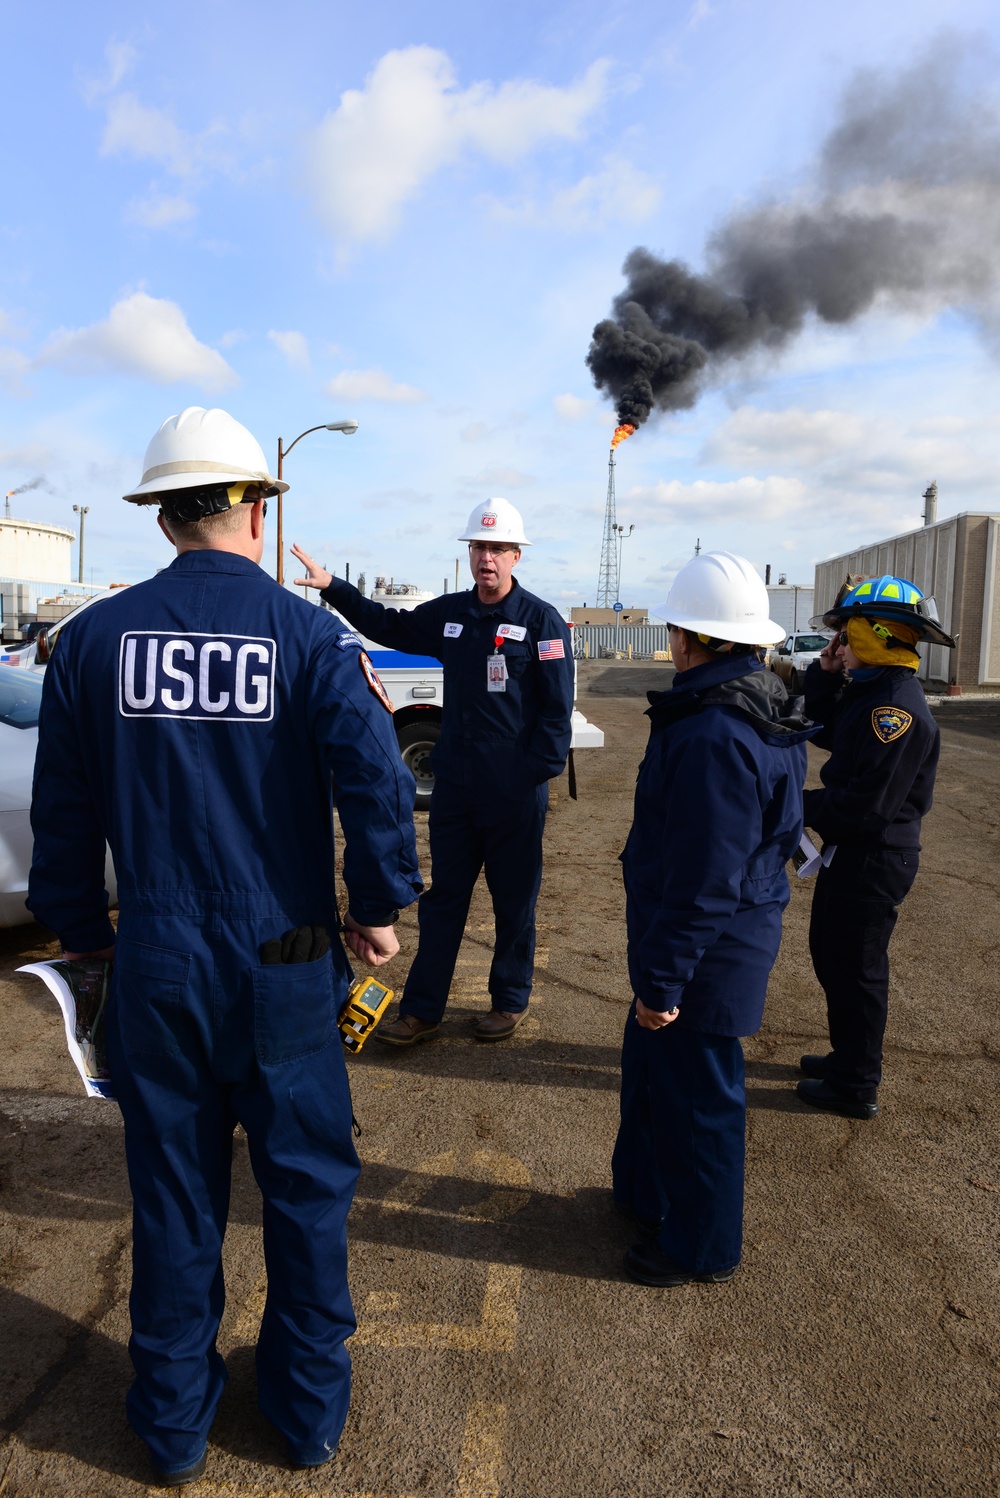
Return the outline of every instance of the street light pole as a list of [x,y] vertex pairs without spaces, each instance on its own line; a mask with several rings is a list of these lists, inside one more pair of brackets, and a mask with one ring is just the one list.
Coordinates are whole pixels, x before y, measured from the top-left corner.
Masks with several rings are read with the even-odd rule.
[[85,517],[89,510],[89,506],[81,506],[74,503],[73,510],[80,515],[79,553],[78,558],[78,581],[81,585],[84,581],[84,539]]
[[[283,439],[278,437],[277,476],[279,483],[283,478],[283,460],[303,437],[317,430],[339,431],[349,436],[358,430],[358,422],[354,419],[344,419],[335,422],[319,424],[300,433],[287,448],[283,446]],[[283,586],[284,574],[283,533],[283,491],[279,491],[277,498],[277,536],[276,579],[279,586]]]
[[[623,540],[630,538],[635,528],[634,524],[630,525],[627,534],[624,534],[624,524],[617,524],[612,528],[617,532],[618,548],[617,586],[616,603],[620,604],[621,582],[621,561]],[[619,608],[616,612],[616,644],[615,648],[617,656],[620,649],[620,622],[621,612]]]

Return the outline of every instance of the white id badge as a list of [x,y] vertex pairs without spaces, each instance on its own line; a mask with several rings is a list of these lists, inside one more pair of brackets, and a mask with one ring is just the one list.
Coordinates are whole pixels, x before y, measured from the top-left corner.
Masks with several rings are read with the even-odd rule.
[[506,691],[507,669],[505,658],[498,653],[487,657],[487,689],[489,693]]

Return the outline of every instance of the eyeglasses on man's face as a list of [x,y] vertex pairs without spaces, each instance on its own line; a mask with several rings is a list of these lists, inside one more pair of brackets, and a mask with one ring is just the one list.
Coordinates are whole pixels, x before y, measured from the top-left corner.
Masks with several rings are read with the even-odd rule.
[[509,543],[497,543],[477,541],[469,542],[470,553],[478,556],[487,555],[499,556],[518,551],[518,547]]

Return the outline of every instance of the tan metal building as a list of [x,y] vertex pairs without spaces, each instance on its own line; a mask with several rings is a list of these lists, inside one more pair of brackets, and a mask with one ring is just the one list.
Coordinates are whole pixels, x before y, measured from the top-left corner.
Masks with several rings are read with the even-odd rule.
[[572,607],[570,611],[571,620],[574,624],[587,625],[645,625],[648,621],[648,609],[643,606],[624,607],[618,614],[610,607],[589,607],[585,605],[581,607]]
[[817,614],[831,608],[847,574],[869,577],[890,574],[908,578],[926,595],[934,596],[943,627],[958,641],[954,651],[941,646],[920,646],[922,659],[918,675],[929,687],[956,686],[966,691],[1000,689],[1000,514],[964,513],[901,535],[883,540],[820,563],[815,569],[814,596]]

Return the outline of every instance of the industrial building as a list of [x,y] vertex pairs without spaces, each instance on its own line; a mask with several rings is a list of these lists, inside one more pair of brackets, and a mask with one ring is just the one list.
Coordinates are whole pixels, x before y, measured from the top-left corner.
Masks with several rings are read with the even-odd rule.
[[955,651],[941,646],[921,646],[920,679],[931,689],[975,691],[1000,689],[1000,549],[998,545],[999,514],[966,512],[939,522],[933,519],[936,490],[933,485],[925,497],[929,522],[923,528],[865,546],[820,563],[815,570],[814,595],[817,614],[832,607],[847,576],[870,577],[891,574],[905,577],[935,600],[942,625],[958,641]]
[[103,590],[105,584],[93,586],[71,581],[71,546],[76,537],[74,531],[63,526],[14,518],[8,515],[0,518],[0,638],[7,644],[15,643],[28,622],[39,617],[39,607],[52,618],[60,618],[80,601],[81,597]]
[[570,608],[571,623],[578,625],[599,625],[603,626],[626,625],[646,625],[648,621],[648,609],[643,606],[625,607],[617,613],[613,606],[605,607],[591,607],[584,605]]
[[785,628],[787,635],[808,628],[809,621],[815,611],[813,607],[814,590],[812,586],[781,583],[767,586],[770,618]]

